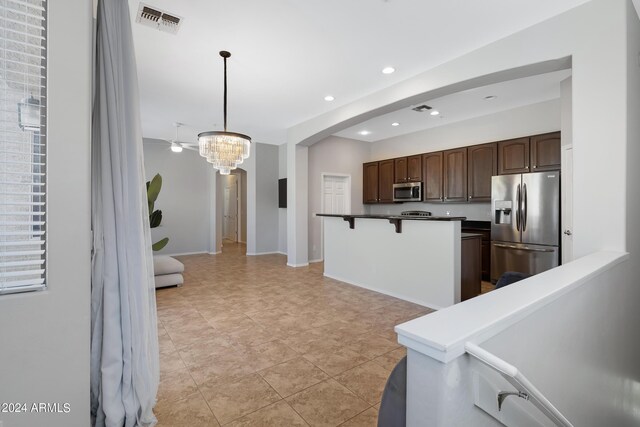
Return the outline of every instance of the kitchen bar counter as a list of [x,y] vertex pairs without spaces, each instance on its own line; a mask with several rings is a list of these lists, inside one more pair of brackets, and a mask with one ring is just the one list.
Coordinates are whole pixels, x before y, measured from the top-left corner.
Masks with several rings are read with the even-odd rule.
[[466,219],[466,217],[455,217],[447,216],[443,217],[439,216],[419,216],[397,215],[375,215],[361,214],[357,215],[333,214],[316,214],[316,216],[323,217],[328,217],[341,218],[349,223],[349,229],[355,229],[355,219],[379,219],[388,220],[388,222],[394,225],[396,233],[402,233],[402,221],[462,221]]
[[316,216],[325,217],[357,218],[370,219],[399,219],[404,220],[427,221],[461,221],[466,220],[466,217],[438,216],[414,216],[392,215],[380,215],[358,214],[353,215],[337,214],[316,214]]
[[[316,214],[323,219],[324,239],[324,276],[436,309],[446,307],[461,301],[461,249],[463,238],[461,231],[461,217],[424,217],[381,215],[336,215]],[[464,235],[465,241],[480,237]],[[395,225],[395,230],[388,223]]]

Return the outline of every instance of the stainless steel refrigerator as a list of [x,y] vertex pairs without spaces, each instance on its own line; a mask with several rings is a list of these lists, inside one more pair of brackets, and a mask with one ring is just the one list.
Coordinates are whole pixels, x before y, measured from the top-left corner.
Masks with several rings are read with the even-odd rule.
[[543,172],[496,176],[492,177],[491,276],[491,280],[495,283],[505,271],[513,271],[533,275],[550,269],[559,265],[560,189],[560,171]]

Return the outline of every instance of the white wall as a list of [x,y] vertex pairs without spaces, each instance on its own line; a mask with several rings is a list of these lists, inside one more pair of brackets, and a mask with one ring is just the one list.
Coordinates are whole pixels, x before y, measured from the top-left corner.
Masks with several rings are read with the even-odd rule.
[[239,168],[231,172],[237,176],[238,181],[239,201],[240,201],[239,206],[238,218],[240,230],[238,236],[240,242],[246,243],[247,235],[246,227],[247,221],[247,202],[246,198],[247,184],[247,175],[244,169]]
[[[496,390],[514,390],[496,371],[481,368],[465,352],[465,343],[471,342],[485,349],[514,366],[576,426],[633,426],[638,424],[637,402],[639,397],[637,361],[640,347],[636,331],[640,313],[636,308],[640,293],[636,280],[630,279],[630,272],[636,268],[625,253],[598,252],[507,287],[395,327],[401,343],[409,346],[407,396],[407,425],[457,426],[462,425],[485,426],[501,425],[474,406],[476,374],[488,380],[494,390],[489,396],[494,411]],[[532,403],[512,397],[505,402],[505,410],[518,406],[530,408]],[[504,423],[510,425],[532,425],[521,422]]]
[[638,188],[640,181],[640,136],[640,84],[640,23],[635,9],[629,1],[627,7],[627,93],[627,141],[626,164],[627,180],[626,203],[626,225],[627,251],[631,254],[632,264],[632,273],[630,277],[636,280],[640,275],[640,192]]
[[[371,161],[422,153],[503,140],[560,130],[560,99],[548,101],[505,111],[405,135],[376,142],[371,145]],[[490,221],[490,203],[450,203],[446,204],[428,203],[405,203],[401,204],[368,205],[371,214],[397,214],[405,210],[425,210],[441,216],[464,216],[472,220]]]
[[295,140],[291,140],[287,144],[287,263],[288,266],[299,267],[308,265],[308,167],[308,147],[297,144]]
[[[279,223],[278,252],[285,254],[287,253],[287,208],[279,208]],[[278,179],[287,178],[287,146],[285,144],[279,146],[279,170]]]
[[33,402],[70,403],[71,413],[0,413],[0,419],[5,427],[58,426],[89,426],[89,386],[91,233],[90,228],[90,179],[92,27],[92,4],[83,0],[48,3],[48,76],[47,237],[47,291],[0,296],[0,402],[25,402],[30,406]]
[[362,164],[368,161],[370,154],[370,143],[332,136],[309,147],[308,180],[308,214],[309,226],[308,231],[309,235],[308,252],[311,261],[320,261],[323,257],[321,250],[321,218],[314,215],[321,212],[321,201],[322,197],[321,182],[321,173],[328,174],[332,173],[349,175],[351,179],[351,214],[361,214],[365,212],[364,206],[362,202],[363,197],[363,173]]
[[371,144],[371,161],[443,150],[479,144],[556,131],[560,129],[560,100],[556,99],[500,112],[429,129],[376,142]]
[[154,254],[178,254],[210,252],[211,223],[210,210],[214,169],[197,152],[185,149],[180,153],[173,153],[166,142],[150,139],[144,139],[144,156],[146,179],[150,180],[156,173],[160,173],[163,179],[163,186],[154,207],[163,211],[163,219],[160,227],[152,229],[152,238],[154,242],[169,236],[169,242],[165,248]]
[[[278,252],[279,242],[279,216],[278,205],[279,147],[267,144],[253,143],[252,152],[250,159],[254,158],[247,166],[248,186],[247,184],[248,228],[247,255],[255,255]],[[255,224],[255,240],[252,245],[250,231],[252,216]],[[252,213],[252,200],[254,208]]]

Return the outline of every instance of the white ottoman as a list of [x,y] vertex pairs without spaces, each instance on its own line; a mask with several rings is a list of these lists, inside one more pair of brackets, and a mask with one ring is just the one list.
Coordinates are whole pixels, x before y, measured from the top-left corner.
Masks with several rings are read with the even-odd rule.
[[184,280],[182,274],[184,270],[184,265],[179,261],[169,256],[163,255],[156,255],[154,258],[154,271],[155,287],[158,288],[173,286],[182,286]]

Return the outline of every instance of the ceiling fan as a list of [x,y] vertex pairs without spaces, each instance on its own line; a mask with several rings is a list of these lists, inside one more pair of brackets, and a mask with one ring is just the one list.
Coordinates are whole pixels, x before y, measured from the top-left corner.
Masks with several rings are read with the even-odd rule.
[[184,124],[179,122],[175,122],[174,125],[176,129],[175,134],[175,138],[170,140],[164,140],[169,143],[171,151],[175,153],[179,153],[183,151],[183,149],[187,149],[195,151],[198,151],[194,144],[182,142],[179,141],[178,134],[178,129]]

